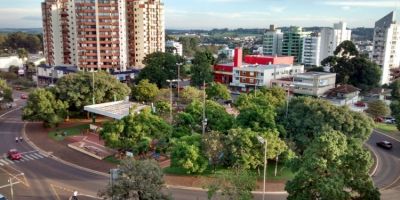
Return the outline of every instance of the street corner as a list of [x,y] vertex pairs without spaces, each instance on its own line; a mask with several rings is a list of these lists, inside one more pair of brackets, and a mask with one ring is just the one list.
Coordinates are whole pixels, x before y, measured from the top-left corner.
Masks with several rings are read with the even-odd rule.
[[73,200],[74,193],[77,192],[77,199],[80,200],[93,200],[102,199],[99,197],[82,193],[76,188],[67,187],[55,184],[50,184],[51,192],[52,190],[55,200]]

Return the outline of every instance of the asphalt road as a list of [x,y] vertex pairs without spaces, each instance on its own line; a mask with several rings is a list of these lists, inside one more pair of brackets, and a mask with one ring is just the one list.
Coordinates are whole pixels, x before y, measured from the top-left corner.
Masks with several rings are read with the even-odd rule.
[[[378,132],[373,132],[373,133],[367,143],[368,143],[377,156],[378,162],[378,166],[375,173],[372,177],[376,186],[382,190],[394,188],[400,185],[400,180],[399,182],[400,174],[400,142],[393,139],[385,135],[377,133]],[[383,141],[385,140],[391,142],[393,145],[393,149],[389,150],[384,149],[376,146],[376,142]],[[400,195],[400,190],[399,193]]]

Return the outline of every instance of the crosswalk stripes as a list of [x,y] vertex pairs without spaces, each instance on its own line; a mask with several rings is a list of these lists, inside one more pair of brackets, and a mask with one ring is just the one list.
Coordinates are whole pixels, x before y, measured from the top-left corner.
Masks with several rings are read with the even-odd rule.
[[21,159],[19,160],[11,160],[7,158],[0,158],[0,167],[2,166],[11,165],[13,164],[26,162],[41,159],[46,157],[38,152],[32,153],[30,152],[26,154],[23,154]]

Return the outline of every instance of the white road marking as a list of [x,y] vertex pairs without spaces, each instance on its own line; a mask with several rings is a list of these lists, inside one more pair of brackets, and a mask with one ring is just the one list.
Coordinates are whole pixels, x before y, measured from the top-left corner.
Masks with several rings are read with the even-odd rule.
[[31,159],[29,160],[34,160],[34,158],[29,155],[24,155],[24,158]]
[[40,154],[34,154],[40,158],[44,158],[45,157]]

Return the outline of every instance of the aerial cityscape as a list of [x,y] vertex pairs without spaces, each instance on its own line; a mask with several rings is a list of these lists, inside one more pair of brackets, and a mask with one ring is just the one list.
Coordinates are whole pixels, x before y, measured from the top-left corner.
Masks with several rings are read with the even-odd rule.
[[93,0],[14,0],[9,2],[2,1],[0,20],[0,200],[243,200],[398,200],[400,193],[400,0]]

